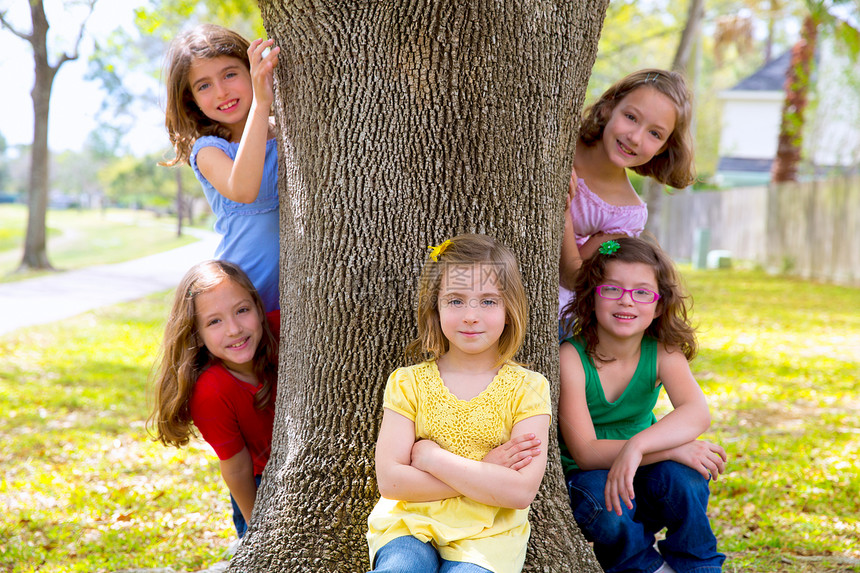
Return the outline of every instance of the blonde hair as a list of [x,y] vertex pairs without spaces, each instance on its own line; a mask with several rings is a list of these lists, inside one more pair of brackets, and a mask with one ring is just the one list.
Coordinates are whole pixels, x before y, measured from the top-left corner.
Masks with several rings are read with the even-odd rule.
[[499,366],[510,361],[519,350],[525,337],[528,319],[528,304],[516,258],[510,249],[489,236],[474,234],[462,234],[451,239],[449,244],[435,261],[428,257],[421,274],[416,313],[418,337],[409,343],[405,352],[408,359],[414,362],[439,358],[449,350],[449,343],[442,330],[439,316],[438,299],[442,281],[447,271],[453,267],[486,264],[491,268],[486,271],[493,274],[505,307],[506,324],[499,340]]
[[277,377],[278,355],[278,343],[268,324],[262,300],[247,275],[234,263],[221,260],[209,260],[197,264],[186,273],[177,288],[166,326],[157,373],[153,385],[155,405],[146,425],[151,434],[165,445],[180,447],[186,444],[194,434],[189,404],[197,380],[203,371],[218,359],[210,355],[198,331],[196,316],[196,297],[229,280],[249,293],[261,319],[263,332],[253,360],[254,372],[261,387],[255,394],[255,407],[260,410],[268,406]]
[[644,164],[631,169],[642,176],[652,177],[659,182],[680,189],[692,184],[695,180],[694,152],[690,128],[692,117],[692,97],[683,75],[677,72],[657,69],[644,69],[630,74],[614,84],[603,93],[598,100],[586,109],[581,124],[579,136],[580,141],[590,148],[603,138],[604,131],[613,111],[623,98],[641,87],[651,87],[666,96],[675,105],[676,119],[674,128],[667,140],[662,151]]
[[206,116],[195,103],[188,79],[191,67],[196,60],[209,59],[226,56],[238,59],[250,72],[250,63],[248,55],[249,42],[236,32],[223,27],[211,24],[202,24],[178,36],[171,42],[166,58],[166,86],[167,96],[165,118],[165,125],[171,143],[175,152],[175,158],[159,164],[169,166],[189,162],[194,143],[200,136],[213,135],[229,141],[231,137],[229,129]]

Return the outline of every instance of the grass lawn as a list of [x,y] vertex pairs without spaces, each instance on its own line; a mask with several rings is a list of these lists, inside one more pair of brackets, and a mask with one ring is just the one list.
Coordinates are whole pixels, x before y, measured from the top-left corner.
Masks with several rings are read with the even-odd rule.
[[218,560],[235,533],[227,517],[229,501],[214,459],[201,443],[181,451],[156,444],[146,438],[144,423],[147,413],[146,382],[160,341],[169,298],[163,293],[138,302],[109,307],[52,325],[21,330],[0,338],[0,353],[6,358],[0,367],[0,408],[6,419],[0,430],[0,465],[3,477],[0,487],[0,571],[115,571],[124,568],[166,566],[196,569]]
[[[114,263],[161,252],[187,244],[196,240],[193,236],[183,233],[182,237],[176,236],[176,219],[172,217],[156,217],[152,212],[123,209],[89,210],[68,209],[64,210],[49,210],[46,217],[48,259],[57,270],[72,270],[91,265]],[[46,274],[42,272],[15,273],[21,261],[27,223],[27,209],[25,205],[15,204],[0,204],[0,282],[15,281]]]
[[[227,492],[208,447],[199,443],[180,451],[147,440],[143,424],[147,414],[146,381],[156,356],[169,296],[164,293],[136,302],[102,309],[53,325],[25,329],[0,337],[0,408],[6,421],[0,426],[0,571],[111,571],[135,567],[168,567],[194,571],[221,559],[234,534],[229,517]],[[694,317],[699,326],[701,351],[693,366],[711,404],[714,423],[705,438],[724,444],[730,455],[728,471],[712,488],[711,516],[723,551],[729,555],[725,572],[803,572],[860,571],[860,419],[860,289],[815,285],[749,271],[691,271],[683,270],[695,298]]]
[[728,474],[712,487],[712,515],[723,550],[731,555],[727,571],[860,571],[860,431],[860,290],[769,277],[755,272],[688,272],[684,273],[696,300],[695,313],[700,329],[701,352],[693,367],[712,405],[713,422],[709,437],[725,446],[731,456]]

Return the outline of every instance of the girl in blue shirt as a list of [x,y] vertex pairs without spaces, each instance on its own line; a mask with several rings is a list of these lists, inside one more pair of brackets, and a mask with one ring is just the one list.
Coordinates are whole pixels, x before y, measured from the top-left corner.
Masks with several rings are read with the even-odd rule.
[[250,43],[237,33],[216,25],[204,24],[181,35],[172,41],[167,60],[167,105],[165,125],[177,156],[164,165],[190,164],[216,217],[215,231],[223,236],[214,257],[237,263],[250,278],[263,300],[267,312],[279,308],[279,225],[277,179],[277,149],[274,123],[270,117],[270,109],[274,99],[273,74],[280,50],[271,40],[257,39]]

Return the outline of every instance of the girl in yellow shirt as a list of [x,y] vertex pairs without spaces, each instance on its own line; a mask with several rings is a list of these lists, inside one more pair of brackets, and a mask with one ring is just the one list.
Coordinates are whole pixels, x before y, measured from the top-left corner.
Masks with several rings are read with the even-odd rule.
[[407,355],[417,363],[391,373],[385,390],[383,417],[376,450],[376,474],[381,497],[369,518],[368,544],[374,572],[475,572],[516,573],[522,570],[529,533],[528,511],[545,471],[546,451],[537,446],[546,443],[551,413],[547,379],[511,361],[524,339],[528,312],[525,294],[514,253],[487,235],[460,235],[432,249],[421,278],[417,308],[418,338],[407,347]]

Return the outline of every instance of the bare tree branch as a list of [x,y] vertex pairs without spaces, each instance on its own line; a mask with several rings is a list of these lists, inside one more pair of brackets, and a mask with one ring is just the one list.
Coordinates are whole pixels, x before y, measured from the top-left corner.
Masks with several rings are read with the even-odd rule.
[[78,32],[78,36],[74,44],[71,56],[64,53],[57,65],[58,68],[63,62],[77,59],[79,55],[79,48],[85,32],[87,22],[93,13],[96,0],[87,0],[88,12],[82,21]]
[[18,30],[6,19],[6,15],[7,11],[3,11],[5,12],[0,12],[0,26],[1,26],[20,38],[32,44],[33,40],[32,34],[26,34]]

